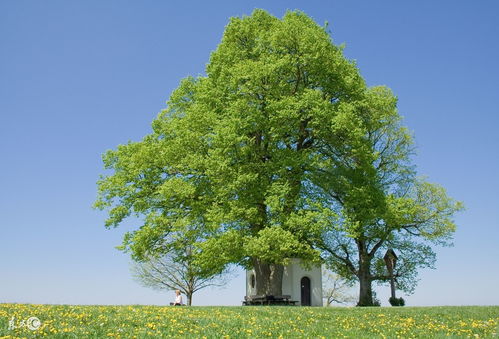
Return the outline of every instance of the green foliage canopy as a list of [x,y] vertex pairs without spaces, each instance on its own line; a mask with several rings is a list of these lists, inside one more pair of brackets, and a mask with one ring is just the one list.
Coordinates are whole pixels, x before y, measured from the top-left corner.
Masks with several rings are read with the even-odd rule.
[[462,206],[446,196],[443,189],[416,178],[410,159],[413,149],[411,135],[401,124],[396,108],[396,99],[388,88],[381,86],[367,88],[354,63],[343,56],[341,47],[334,45],[327,31],[301,12],[293,11],[278,19],[261,10],[255,10],[251,16],[231,19],[216,50],[212,53],[204,76],[185,78],[171,95],[166,107],[152,123],[153,131],[140,142],[129,142],[105,153],[104,166],[114,172],[98,181],[99,195],[95,207],[109,210],[106,227],[115,227],[131,215],[141,216],[144,222],[139,228],[126,234],[121,248],[140,261],[150,253],[164,253],[193,244],[198,265],[208,274],[222,271],[229,264],[254,265],[256,260],[270,264],[283,265],[293,256],[309,262],[325,259],[344,277],[367,281],[384,280],[386,275],[379,263],[380,250],[389,247],[403,252],[406,259],[405,271],[399,271],[400,287],[409,289],[410,283],[404,284],[403,277],[413,280],[416,268],[431,264],[433,253],[425,241],[440,242],[449,238],[455,228],[451,216]]
[[130,142],[104,154],[105,167],[115,172],[99,181],[99,196],[96,206],[110,211],[106,226],[115,227],[131,214],[144,216],[144,225],[125,236],[122,248],[140,260],[149,249],[166,250],[174,243],[175,234],[182,236],[187,228],[192,228],[201,235],[200,249],[204,256],[221,259],[212,261],[246,263],[248,258],[255,256],[272,263],[283,263],[290,257],[318,258],[318,252],[304,243],[305,234],[293,231],[293,226],[311,219],[300,214],[301,207],[307,204],[309,172],[318,158],[313,146],[322,129],[331,127],[331,118],[344,109],[342,103],[362,96],[365,86],[354,64],[343,57],[341,48],[333,45],[327,31],[301,12],[288,12],[281,21],[262,10],[256,10],[251,17],[232,18],[217,49],[212,54],[204,76],[185,78],[172,94],[167,107],[153,123],[153,133],[138,142]]

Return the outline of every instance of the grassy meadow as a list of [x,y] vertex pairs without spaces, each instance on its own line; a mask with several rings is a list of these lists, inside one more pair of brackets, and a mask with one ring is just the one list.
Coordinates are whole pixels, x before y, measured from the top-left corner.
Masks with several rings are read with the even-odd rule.
[[138,305],[126,306],[35,305],[29,304],[0,304],[0,338],[38,338],[43,337],[66,338],[147,338],[170,337],[209,338],[280,338],[439,338],[491,338],[498,337],[499,315],[499,306],[433,307],[409,307],[345,308],[279,307],[275,306],[259,307],[204,307],[142,306]]

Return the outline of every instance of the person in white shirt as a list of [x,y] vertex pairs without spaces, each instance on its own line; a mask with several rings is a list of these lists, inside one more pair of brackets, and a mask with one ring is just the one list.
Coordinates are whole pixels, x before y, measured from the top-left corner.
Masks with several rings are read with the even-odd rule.
[[180,289],[175,291],[176,295],[175,302],[172,304],[175,306],[181,306],[183,305],[182,301],[182,297]]

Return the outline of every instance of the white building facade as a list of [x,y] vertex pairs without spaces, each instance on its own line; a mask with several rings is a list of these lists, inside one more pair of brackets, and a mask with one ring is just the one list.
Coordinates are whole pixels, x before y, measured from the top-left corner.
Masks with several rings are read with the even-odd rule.
[[[309,306],[323,306],[322,293],[322,272],[320,266],[312,266],[310,270],[306,269],[300,265],[300,259],[291,259],[289,265],[285,266],[284,269],[282,285],[282,291],[283,295],[290,295],[292,300],[297,301],[296,305]],[[251,296],[256,295],[255,276],[254,270],[248,270],[246,273],[246,295]]]

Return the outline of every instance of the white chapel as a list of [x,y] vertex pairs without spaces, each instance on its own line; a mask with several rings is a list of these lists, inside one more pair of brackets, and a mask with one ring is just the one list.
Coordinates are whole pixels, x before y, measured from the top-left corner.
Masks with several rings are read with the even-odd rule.
[[[291,300],[296,301],[296,305],[309,306],[323,306],[322,295],[322,272],[320,266],[312,266],[310,270],[303,268],[300,264],[300,259],[291,259],[289,264],[284,267],[282,286],[282,294],[291,296]],[[256,294],[255,277],[255,270],[248,270],[246,273],[246,296],[251,296]]]

